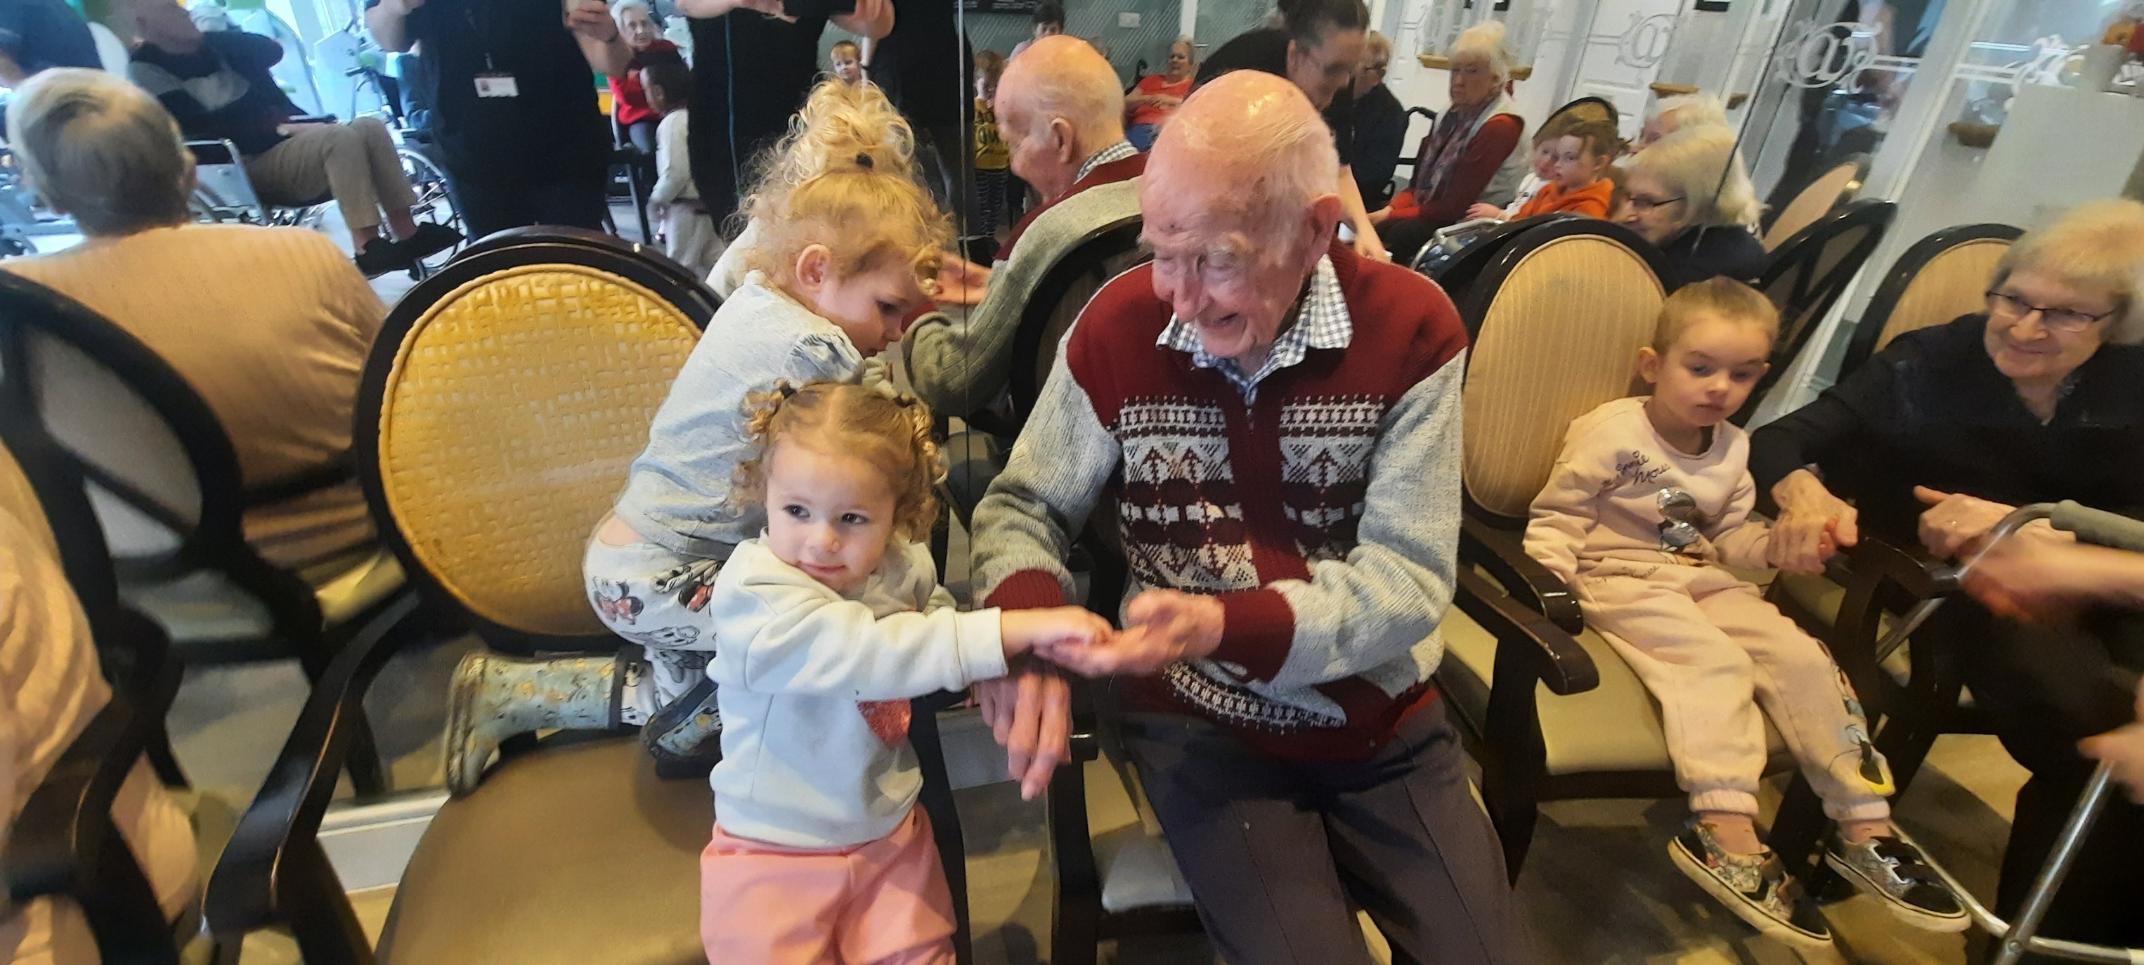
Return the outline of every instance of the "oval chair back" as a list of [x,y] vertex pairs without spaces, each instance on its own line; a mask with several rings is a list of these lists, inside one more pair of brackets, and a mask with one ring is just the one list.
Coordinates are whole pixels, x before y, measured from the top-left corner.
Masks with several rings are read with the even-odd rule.
[[1898,207],[1892,202],[1869,199],[1850,203],[1808,227],[1770,254],[1757,286],[1780,310],[1781,322],[1769,368],[1732,421],[1744,425],[1770,389],[1774,386],[1808,345],[1823,318],[1829,313],[1879,244],[1895,216]]
[[[0,403],[35,436],[50,442],[63,477],[81,487],[121,583],[168,583],[210,572],[260,601],[283,642],[317,635],[322,618],[311,588],[294,574],[266,563],[244,538],[241,515],[247,505],[290,486],[286,480],[247,492],[230,438],[206,403],[170,365],[132,336],[79,302],[16,275],[0,272]],[[249,658],[285,655],[282,643],[248,634],[226,639],[173,631],[194,658]],[[75,537],[62,532],[62,546]]]
[[[1141,250],[1138,239],[1144,221],[1136,214],[1094,227],[1041,278],[1025,306],[1015,336],[1008,387],[1016,424],[1022,424],[1032,411],[1056,359],[1058,346],[1085,303],[1103,283],[1152,257]],[[990,401],[978,398],[973,404],[980,406]],[[1076,298],[1078,306],[1066,304]]]
[[1854,155],[1818,177],[1800,192],[1782,208],[1762,236],[1762,244],[1767,251],[1776,250],[1794,236],[1858,195],[1869,162],[1868,155]]
[[1945,323],[1985,309],[1985,293],[1997,265],[2022,233],[2016,226],[1987,223],[1951,227],[1918,241],[1901,255],[1872,297],[1848,347],[1839,376],[1843,379],[1894,339],[1909,332]]
[[1463,394],[1464,439],[1463,488],[1471,508],[1510,525],[1522,525],[1532,501],[1547,480],[1570,422],[1591,409],[1632,392],[1637,349],[1651,343],[1664,297],[1658,253],[1627,229],[1596,219],[1558,219],[1512,237],[1459,305],[1476,337],[1470,352]]
[[1553,111],[1537,130],[1541,130],[1561,116],[1570,115],[1586,122],[1605,122],[1611,124],[1620,124],[1620,113],[1612,102],[1601,96],[1585,96],[1573,100]]
[[506,650],[612,648],[617,643],[595,618],[580,572],[586,541],[625,484],[628,467],[647,442],[650,423],[713,312],[711,294],[683,285],[675,272],[636,253],[591,244],[537,244],[468,252],[413,289],[391,313],[364,371],[353,438],[359,472],[381,534],[427,599],[461,614],[493,645]]

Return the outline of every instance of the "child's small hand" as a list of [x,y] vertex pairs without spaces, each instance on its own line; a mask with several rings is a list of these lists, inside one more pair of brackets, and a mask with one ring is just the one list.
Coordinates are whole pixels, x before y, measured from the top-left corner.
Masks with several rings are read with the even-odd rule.
[[1105,642],[1114,631],[1107,620],[1081,607],[1062,606],[1044,609],[1003,611],[1001,615],[1001,633],[1008,656],[1032,650],[1046,657],[1057,649],[1092,646]]
[[1485,203],[1475,203],[1469,207],[1466,213],[1466,220],[1494,219],[1501,220],[1504,215],[1504,208]]

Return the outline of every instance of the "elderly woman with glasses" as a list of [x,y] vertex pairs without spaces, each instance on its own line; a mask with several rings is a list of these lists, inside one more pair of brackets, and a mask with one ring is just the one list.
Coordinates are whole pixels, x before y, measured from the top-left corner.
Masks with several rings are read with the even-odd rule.
[[[1780,510],[1772,538],[1791,566],[1806,567],[1869,536],[1906,546],[1918,538],[1938,558],[1968,555],[2014,505],[2066,499],[2136,516],[2144,507],[2144,326],[2144,203],[2110,200],[2084,205],[2019,240],[2000,263],[1986,293],[1986,312],[1900,336],[1813,403],[1753,434],[1749,464],[1760,492],[1769,492]],[[2082,608],[2060,623],[2007,620],[1962,597],[1947,602],[1915,638],[1954,653],[1965,684],[2011,754],[2034,775],[2020,791],[1999,889],[1999,913],[2012,916],[2091,770],[2077,741],[2128,723],[2144,657],[2144,614]],[[2130,945],[2144,944],[2144,920],[2133,913],[2135,896],[2144,892],[2144,809],[2122,804],[2105,813],[2047,920],[2047,937]],[[2036,523],[2020,539],[2066,539]]]
[[1752,231],[1762,211],[1735,147],[1735,131],[1719,124],[1683,128],[1658,139],[1632,159],[1624,180],[1625,203],[1613,218],[1659,248],[1668,267],[1661,280],[1669,291],[1720,275],[1745,282],[1754,280],[1763,270],[1766,253]]

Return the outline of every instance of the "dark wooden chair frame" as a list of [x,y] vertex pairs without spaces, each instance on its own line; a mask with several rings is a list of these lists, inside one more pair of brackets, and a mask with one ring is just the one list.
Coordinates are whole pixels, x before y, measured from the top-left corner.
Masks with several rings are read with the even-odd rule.
[[[1769,257],[1756,287],[1771,297],[1776,285],[1786,285],[1786,295],[1774,299],[1781,306],[1782,328],[1773,350],[1770,368],[1759,380],[1742,409],[1732,418],[1735,425],[1745,424],[1771,389],[1776,386],[1800,354],[1811,347],[1814,334],[1881,242],[1897,213],[1897,205],[1889,201],[1865,199],[1844,204],[1785,241]],[[1841,233],[1863,230],[1866,235],[1827,271],[1817,265],[1825,250]]]
[[[270,616],[271,632],[267,637],[188,641],[183,651],[190,661],[215,663],[295,657],[309,680],[317,686],[333,657],[363,622],[392,605],[395,594],[339,625],[326,626],[314,589],[292,572],[269,563],[245,540],[241,521],[245,510],[300,497],[354,478],[347,458],[251,487],[244,486],[234,447],[219,420],[183,377],[137,339],[82,304],[21,277],[0,272],[0,372],[32,373],[24,328],[73,348],[126,384],[153,409],[186,453],[200,498],[198,518],[190,523],[157,499],[60,446],[55,453],[71,478],[93,485],[178,536],[176,548],[150,557],[111,560],[99,528],[98,551],[105,552],[120,581],[164,581],[201,571],[213,571],[261,603]],[[382,793],[388,785],[368,728],[361,727],[347,767],[360,794]],[[43,424],[34,387],[24,377],[0,377],[0,401],[37,425],[43,438],[55,438]],[[167,746],[159,742],[150,749],[160,775],[169,783],[185,783]],[[71,571],[86,572],[87,562],[77,560]]]
[[1873,294],[1861,320],[1857,324],[1842,363],[1839,378],[1844,379],[1874,354],[1876,344],[1905,291],[1922,270],[1937,257],[1961,245],[1992,239],[2014,241],[2022,236],[2022,230],[2011,225],[1992,223],[1982,223],[1957,226],[1939,231],[1916,242],[1902,253]]
[[151,963],[178,963],[183,937],[175,935],[153,887],[111,816],[118,792],[139,758],[169,751],[165,721],[182,673],[159,626],[117,603],[115,577],[92,509],[65,450],[14,409],[0,411],[0,440],[28,478],[61,549],[63,571],[87,615],[103,669],[113,688],[113,698],[91,718],[28,798],[0,844],[0,877],[12,905],[48,898],[69,898],[80,908],[103,960]]

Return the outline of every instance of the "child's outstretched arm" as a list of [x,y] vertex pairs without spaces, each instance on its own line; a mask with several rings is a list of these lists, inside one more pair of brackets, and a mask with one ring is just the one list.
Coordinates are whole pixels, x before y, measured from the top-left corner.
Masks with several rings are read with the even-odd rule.
[[1523,543],[1525,552],[1569,584],[1576,579],[1577,556],[1598,521],[1596,502],[1613,462],[1599,451],[1600,446],[1587,444],[1587,434],[1574,427],[1568,434],[1546,485],[1532,503]]
[[905,699],[938,691],[963,689],[974,682],[1006,675],[1008,658],[1034,645],[1089,640],[1108,633],[1108,623],[1088,612],[1067,606],[1018,616],[991,609],[963,613],[947,608],[877,617],[866,604],[839,598],[806,577],[774,573],[742,574],[736,566],[723,571],[709,605],[716,622],[719,643],[710,672],[719,683],[735,682],[754,692],[842,696],[862,700]]
[[1752,569],[1772,568],[1778,564],[1771,557],[1772,533],[1769,523],[1750,517],[1755,505],[1756,490],[1752,477],[1746,469],[1742,474],[1727,508],[1719,520],[1705,536],[1713,543],[1719,562],[1727,566]]

